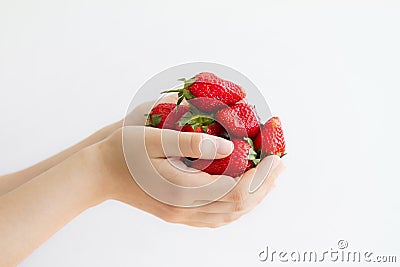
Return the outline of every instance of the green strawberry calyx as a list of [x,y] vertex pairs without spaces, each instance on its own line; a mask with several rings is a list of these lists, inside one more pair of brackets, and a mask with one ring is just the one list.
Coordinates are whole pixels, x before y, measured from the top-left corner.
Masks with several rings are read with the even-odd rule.
[[160,114],[143,114],[147,117],[147,121],[146,126],[148,126],[157,127],[161,121],[162,119],[162,115]]
[[247,158],[248,160],[252,161],[255,166],[258,165],[261,159],[258,157],[258,153],[255,151],[254,146],[252,139],[248,138],[249,137],[244,137],[244,140],[248,142],[251,147],[249,150],[249,152]]
[[207,132],[207,128],[215,122],[214,118],[211,116],[200,112],[196,109],[191,109],[182,116],[178,123],[179,126],[185,126],[189,125],[191,126],[193,130],[195,130],[199,127],[201,127],[203,131],[203,132]]
[[184,99],[191,99],[196,97],[190,92],[189,88],[192,84],[196,82],[197,78],[195,77],[193,77],[189,79],[188,80],[184,78],[178,79],[178,80],[183,82],[184,84],[183,88],[179,89],[175,89],[163,91],[162,90],[161,94],[168,93],[177,92],[178,94],[178,98],[177,103],[178,107]]

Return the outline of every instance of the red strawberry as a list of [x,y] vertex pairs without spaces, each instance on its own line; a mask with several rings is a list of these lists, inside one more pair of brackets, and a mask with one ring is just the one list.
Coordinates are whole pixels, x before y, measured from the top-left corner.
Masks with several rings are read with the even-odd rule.
[[260,130],[260,125],[258,117],[255,109],[251,106],[245,103],[239,103],[229,107],[227,107],[218,111],[215,116],[216,120],[227,130],[228,134],[237,137],[248,137],[252,138],[258,134]]
[[282,128],[280,119],[277,117],[273,117],[268,120],[262,128],[261,132],[255,137],[254,142],[254,146],[256,151],[260,151],[262,156],[275,155],[282,157],[285,153],[285,142]]
[[198,159],[193,161],[186,160],[187,164],[191,167],[208,173],[214,175],[219,175],[224,174],[235,178],[239,176],[245,172],[254,164],[258,164],[258,159],[256,159],[256,153],[253,148],[251,139],[244,140],[238,139],[233,139],[234,149],[232,153],[227,157],[221,159],[209,160]]
[[153,108],[148,116],[148,125],[153,127],[171,129],[176,129],[178,120],[189,110],[189,106],[182,105],[178,107],[173,103],[160,103]]
[[227,105],[232,105],[246,97],[246,95],[243,89],[238,85],[230,81],[220,78],[213,73],[203,72],[196,75],[192,78],[188,80],[184,79],[179,79],[184,81],[184,88],[176,90],[169,90],[162,93],[173,92],[178,92],[178,105],[185,99],[194,106],[203,111],[213,111],[218,109]]
[[184,132],[195,132],[206,133],[212,135],[219,136],[223,134],[224,133],[224,129],[223,128],[219,123],[215,122],[209,125],[203,126],[186,125],[182,127],[181,131]]
[[176,129],[184,132],[197,132],[206,133],[212,135],[219,136],[225,134],[225,131],[221,125],[215,121],[213,117],[209,115],[203,113],[193,107],[191,107],[188,112],[181,117],[178,123],[180,128]]

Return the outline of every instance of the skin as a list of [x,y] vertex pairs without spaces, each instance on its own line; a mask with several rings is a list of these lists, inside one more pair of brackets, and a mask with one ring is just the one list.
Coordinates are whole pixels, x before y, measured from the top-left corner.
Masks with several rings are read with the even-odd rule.
[[0,196],[11,191],[16,188],[44,172],[63,161],[72,155],[89,146],[99,142],[106,138],[116,130],[124,125],[122,120],[104,127],[80,142],[61,152],[43,161],[23,170],[13,173],[2,176],[0,176]]
[[[122,127],[124,123],[123,119],[102,128],[80,142],[57,154],[45,160],[23,170],[13,173],[1,176],[0,177],[0,196],[11,191],[21,185],[60,163],[72,155],[83,149],[99,142],[110,136],[114,131]],[[144,125],[146,121],[144,116],[151,108],[153,104],[153,101],[143,103],[135,108],[128,117],[129,119],[129,125]],[[176,96],[167,96],[162,99],[162,102],[168,103],[166,102],[172,103],[176,102]]]
[[[184,208],[167,205],[154,199],[141,190],[129,173],[122,150],[122,134],[121,121],[102,129],[76,145],[45,161],[20,172],[0,177],[0,250],[3,254],[0,258],[0,266],[15,266],[62,227],[85,210],[110,199],[115,199],[152,214],[167,222],[183,224],[198,227],[218,227],[236,220],[251,210],[263,199],[273,186],[276,178],[283,168],[283,164],[277,156],[269,157],[265,159],[255,168],[248,171],[233,190],[220,199],[210,204],[193,208]],[[162,176],[176,183],[184,184],[188,179],[181,171],[175,168],[167,168],[166,159],[167,155],[160,149],[152,149],[151,160],[155,167],[163,171]],[[200,157],[202,137],[194,138],[188,133],[185,138],[180,139],[179,143],[182,153]],[[252,194],[248,193],[249,184],[255,172],[266,167],[270,160],[274,161],[273,170],[268,174],[268,178],[256,192]],[[155,148],[161,147],[160,136],[164,130],[154,129],[153,133],[146,137],[146,141]],[[199,171],[188,180],[204,182],[212,181],[215,177]],[[131,124],[143,125],[143,116],[137,116],[137,120],[132,118]],[[144,109],[147,103],[135,109],[135,113]]]

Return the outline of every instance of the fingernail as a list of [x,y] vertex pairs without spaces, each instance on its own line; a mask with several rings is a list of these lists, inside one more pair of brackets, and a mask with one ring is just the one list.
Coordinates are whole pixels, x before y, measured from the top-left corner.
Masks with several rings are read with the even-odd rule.
[[216,155],[216,146],[215,141],[207,137],[205,139],[204,137],[199,145],[202,159],[203,158],[214,159]]
[[218,138],[216,144],[217,148],[217,152],[218,154],[227,155],[231,154],[234,148],[234,146],[232,142],[228,140],[226,140],[222,138]]

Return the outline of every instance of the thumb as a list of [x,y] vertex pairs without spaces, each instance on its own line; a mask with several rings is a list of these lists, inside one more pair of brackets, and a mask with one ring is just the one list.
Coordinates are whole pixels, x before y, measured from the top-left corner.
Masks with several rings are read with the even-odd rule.
[[231,141],[218,137],[202,133],[196,133],[182,132],[171,130],[146,127],[145,132],[145,142],[148,153],[152,158],[161,157],[186,157],[208,159],[217,159],[226,157],[232,153],[234,147]]

